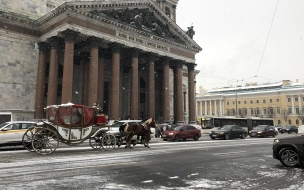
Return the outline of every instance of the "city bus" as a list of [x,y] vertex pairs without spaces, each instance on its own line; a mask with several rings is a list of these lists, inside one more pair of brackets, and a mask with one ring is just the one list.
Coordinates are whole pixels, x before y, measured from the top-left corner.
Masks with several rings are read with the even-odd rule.
[[224,117],[205,117],[201,118],[201,125],[203,129],[206,128],[222,127],[224,125],[237,125],[249,131],[252,130],[253,127],[255,127],[259,125],[269,125],[274,126],[274,120],[270,118],[251,117],[245,118],[240,118],[231,116],[228,116]]

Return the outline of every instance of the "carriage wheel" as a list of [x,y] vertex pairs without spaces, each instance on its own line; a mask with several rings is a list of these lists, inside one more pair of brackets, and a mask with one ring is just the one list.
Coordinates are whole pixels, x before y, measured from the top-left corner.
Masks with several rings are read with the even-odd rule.
[[32,144],[32,140],[36,130],[35,127],[30,127],[24,134],[22,138],[22,143],[25,149],[29,151],[33,151]]
[[103,149],[107,151],[113,150],[115,148],[116,142],[116,137],[114,135],[110,134],[106,134],[102,137],[102,141],[101,144]]
[[89,141],[90,145],[93,149],[100,149],[101,148],[101,144],[102,138],[99,136],[100,137],[96,136],[94,137],[90,137]]
[[36,132],[33,137],[32,142],[32,146],[35,152],[42,155],[46,155],[51,153],[55,151],[59,144],[58,137],[57,133],[51,129],[47,128],[40,127]]

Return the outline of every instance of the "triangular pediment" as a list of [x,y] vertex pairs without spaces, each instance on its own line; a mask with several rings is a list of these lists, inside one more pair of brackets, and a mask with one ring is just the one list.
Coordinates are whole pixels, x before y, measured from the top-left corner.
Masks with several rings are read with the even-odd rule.
[[99,18],[100,20],[102,17],[103,23],[106,20],[110,21],[106,24],[120,25],[119,26],[123,25],[126,27],[120,27],[119,30],[129,30],[133,33],[138,32],[141,36],[143,33],[147,36],[154,36],[158,39],[165,43],[173,44],[187,50],[192,51],[197,53],[202,50],[200,46],[192,39],[171,19],[156,6],[155,3],[149,0],[137,0],[133,1],[123,0],[115,0],[117,1],[79,2],[67,2],[53,10],[52,12],[57,12],[57,10],[65,9],[80,14],[85,15],[93,19]]

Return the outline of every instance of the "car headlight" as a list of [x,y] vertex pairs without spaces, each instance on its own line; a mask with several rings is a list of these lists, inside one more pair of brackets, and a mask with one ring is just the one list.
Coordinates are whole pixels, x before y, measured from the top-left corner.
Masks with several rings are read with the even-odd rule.
[[256,132],[259,133],[263,133],[260,131]]
[[219,134],[224,134],[224,132],[220,132]]
[[169,133],[168,135],[173,135],[173,133]]
[[251,131],[248,132],[251,133]]
[[273,145],[275,145],[279,143],[279,140],[277,139],[275,139],[273,143]]

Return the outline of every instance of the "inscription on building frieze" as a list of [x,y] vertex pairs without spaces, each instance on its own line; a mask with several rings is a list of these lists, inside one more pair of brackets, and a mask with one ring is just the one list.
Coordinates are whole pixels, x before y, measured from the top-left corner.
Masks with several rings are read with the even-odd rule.
[[129,36],[125,34],[121,33],[118,33],[117,36],[125,39],[126,40],[130,41],[134,43],[144,44],[144,45],[158,49],[162,50],[163,51],[169,51],[168,49],[170,48],[163,46],[162,46],[158,44],[151,42],[145,41],[141,39],[135,37]]

